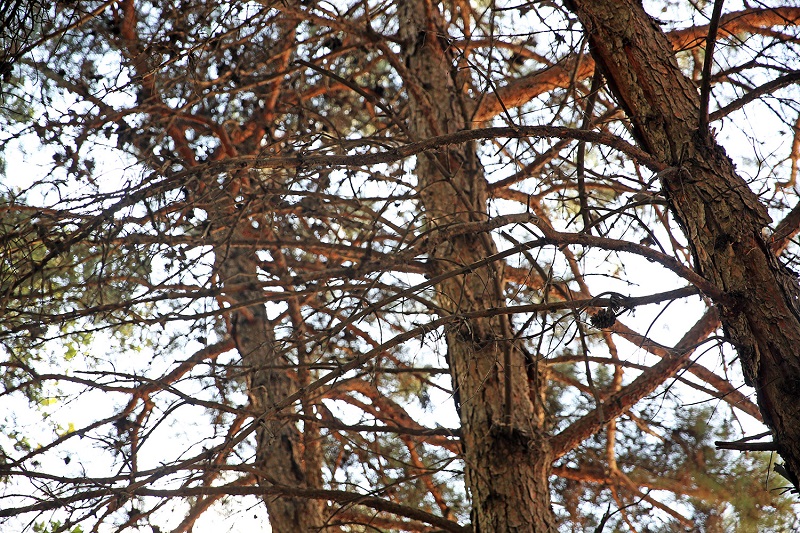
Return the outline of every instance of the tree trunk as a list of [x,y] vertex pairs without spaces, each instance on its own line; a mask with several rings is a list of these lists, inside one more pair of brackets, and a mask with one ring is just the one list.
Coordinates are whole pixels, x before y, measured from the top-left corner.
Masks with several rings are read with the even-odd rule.
[[[265,411],[294,392],[297,387],[290,375],[279,367],[287,364],[276,348],[274,334],[263,302],[264,292],[258,281],[258,259],[254,249],[222,245],[216,252],[216,269],[227,301],[234,310],[229,314],[230,332],[242,360],[250,401],[250,408],[257,413]],[[260,483],[295,488],[315,488],[313,481],[314,471],[307,477],[301,434],[294,424],[285,420],[260,420],[256,432],[256,459],[254,463]],[[276,533],[288,533],[319,530],[324,524],[324,501],[302,498],[278,497],[265,497],[272,530]],[[234,207],[234,199],[224,191],[218,206],[218,220],[231,220],[230,240],[244,239],[243,228],[247,223],[247,219],[242,220]]]
[[775,442],[795,486],[800,469],[800,376],[800,313],[797,302],[800,297],[795,275],[779,263],[762,236],[762,230],[770,221],[766,210],[744,180],[736,174],[733,164],[708,131],[699,131],[699,99],[696,87],[680,72],[670,44],[654,20],[649,17],[638,2],[631,0],[570,0],[569,5],[586,29],[596,63],[603,69],[611,89],[633,123],[634,134],[642,147],[671,167],[661,173],[662,186],[669,199],[671,211],[682,226],[693,251],[696,270],[725,294],[716,301],[726,335],[741,357],[746,382],[756,388],[759,405],[765,421],[773,431]]
[[[529,385],[529,375],[536,369],[513,344],[508,317],[467,319],[445,332],[457,406],[461,420],[466,483],[472,499],[474,531],[555,532],[555,520],[550,504],[548,479],[552,463],[548,440],[543,433],[544,415],[537,384]],[[460,88],[454,59],[448,52],[446,35],[440,24],[442,19],[433,2],[415,1],[403,3],[400,16],[410,106],[409,132],[416,140],[466,129],[467,100]],[[487,218],[487,184],[473,144],[468,144],[438,153],[420,156],[417,161],[416,175],[427,224],[431,230]],[[505,306],[503,272],[494,264],[462,276],[455,276],[437,285],[438,301],[444,315]],[[469,234],[448,240],[430,251],[431,264],[437,275],[462,265],[473,263],[497,251],[489,234]]]

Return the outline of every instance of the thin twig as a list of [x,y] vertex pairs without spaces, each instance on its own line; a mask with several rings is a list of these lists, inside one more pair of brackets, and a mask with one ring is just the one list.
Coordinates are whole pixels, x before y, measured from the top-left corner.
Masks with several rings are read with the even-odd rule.
[[706,133],[708,128],[708,118],[711,78],[711,72],[714,48],[721,15],[722,7],[724,0],[715,0],[712,16],[710,21],[706,43],[705,55],[702,75],[701,94],[700,93],[699,130],[703,136]]

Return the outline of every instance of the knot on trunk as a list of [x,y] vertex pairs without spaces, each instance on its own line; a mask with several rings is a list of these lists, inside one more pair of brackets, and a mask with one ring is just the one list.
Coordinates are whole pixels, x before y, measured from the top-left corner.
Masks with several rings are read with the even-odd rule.
[[513,426],[501,424],[492,424],[490,431],[490,436],[496,448],[499,447],[503,449],[514,450],[529,450],[533,448],[531,444],[533,440],[532,436],[526,431]]

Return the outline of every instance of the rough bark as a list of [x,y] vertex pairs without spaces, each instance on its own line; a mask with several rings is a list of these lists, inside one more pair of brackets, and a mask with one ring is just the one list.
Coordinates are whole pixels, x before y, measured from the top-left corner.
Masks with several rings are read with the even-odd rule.
[[716,301],[727,337],[739,353],[746,381],[756,388],[759,406],[765,421],[773,431],[775,442],[795,485],[800,468],[800,364],[797,352],[800,341],[800,317],[796,276],[781,265],[762,236],[762,230],[770,221],[765,209],[743,179],[736,174],[733,164],[708,131],[699,131],[699,98],[695,86],[680,72],[669,42],[654,20],[647,15],[640,4],[632,0],[571,0],[569,4],[590,36],[592,55],[607,77],[611,89],[631,120],[637,140],[648,152],[670,166],[660,177],[673,214],[681,224],[693,250],[696,270],[725,294]]
[[[223,288],[225,298],[233,309],[229,316],[230,332],[242,361],[251,408],[255,412],[264,412],[296,391],[297,385],[286,370],[276,369],[285,366],[286,362],[276,348],[276,343],[263,301],[263,290],[258,281],[258,258],[254,249],[243,247],[227,247],[219,246],[216,255],[216,271]],[[296,425],[285,420],[264,419],[259,421],[256,431],[256,456],[254,464],[260,485],[294,488],[314,488],[314,472],[306,468],[301,434]],[[320,530],[324,523],[325,501],[272,495],[264,497],[272,529],[276,533]],[[244,229],[248,219],[241,219],[234,205],[234,196],[223,191],[217,206],[219,219],[231,221],[230,239],[244,239]],[[235,286],[237,290],[224,290],[228,286]]]
[[[449,363],[456,392],[455,397],[461,420],[466,483],[472,499],[473,530],[485,532],[501,531],[538,532],[555,531],[555,520],[550,505],[548,479],[552,460],[548,442],[543,432],[544,415],[537,391],[531,392],[529,377],[531,364],[513,344],[507,316],[470,319],[446,330]],[[409,132],[419,140],[465,129],[470,111],[466,98],[460,89],[455,60],[448,49],[446,35],[439,25],[441,15],[432,3],[423,1],[404,2],[400,16],[410,99]],[[487,216],[487,184],[473,143],[418,156],[416,171],[421,200],[429,227],[443,229],[459,224],[485,220]],[[463,275],[452,277],[437,285],[438,301],[443,313],[456,314],[505,305],[503,274],[494,264]],[[429,252],[435,274],[478,261],[496,252],[495,244],[487,234],[470,233],[445,240]]]

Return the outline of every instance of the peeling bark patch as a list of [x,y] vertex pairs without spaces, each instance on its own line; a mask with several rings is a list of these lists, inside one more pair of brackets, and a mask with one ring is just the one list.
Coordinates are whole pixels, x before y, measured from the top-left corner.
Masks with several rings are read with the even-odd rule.
[[528,451],[532,440],[530,435],[523,431],[514,427],[510,427],[494,424],[490,430],[490,435],[493,440],[496,447],[500,447],[504,449],[513,450],[519,450]]
[[788,395],[786,396],[800,397],[800,378],[794,377],[788,377],[780,383],[781,389]]
[[464,323],[456,332],[456,339],[461,342],[469,342],[477,348],[477,351],[481,351],[488,346],[496,343],[497,339],[490,335],[486,335],[475,329],[476,325],[469,323]]
[[747,385],[752,387],[756,382],[759,366],[758,354],[753,345],[737,344],[736,347],[741,359],[745,382]]
[[725,249],[730,244],[735,242],[734,238],[730,235],[726,233],[722,233],[717,236],[714,243],[714,247],[715,251],[721,251]]
[[728,300],[723,316],[734,316],[745,312],[747,301],[747,296],[742,290],[733,290],[726,293]]
[[291,470],[295,476],[298,481],[302,481],[305,479],[305,475],[301,467],[297,462],[294,457],[294,446],[293,444],[287,435],[281,435],[281,443],[284,450],[287,455],[291,460]]

